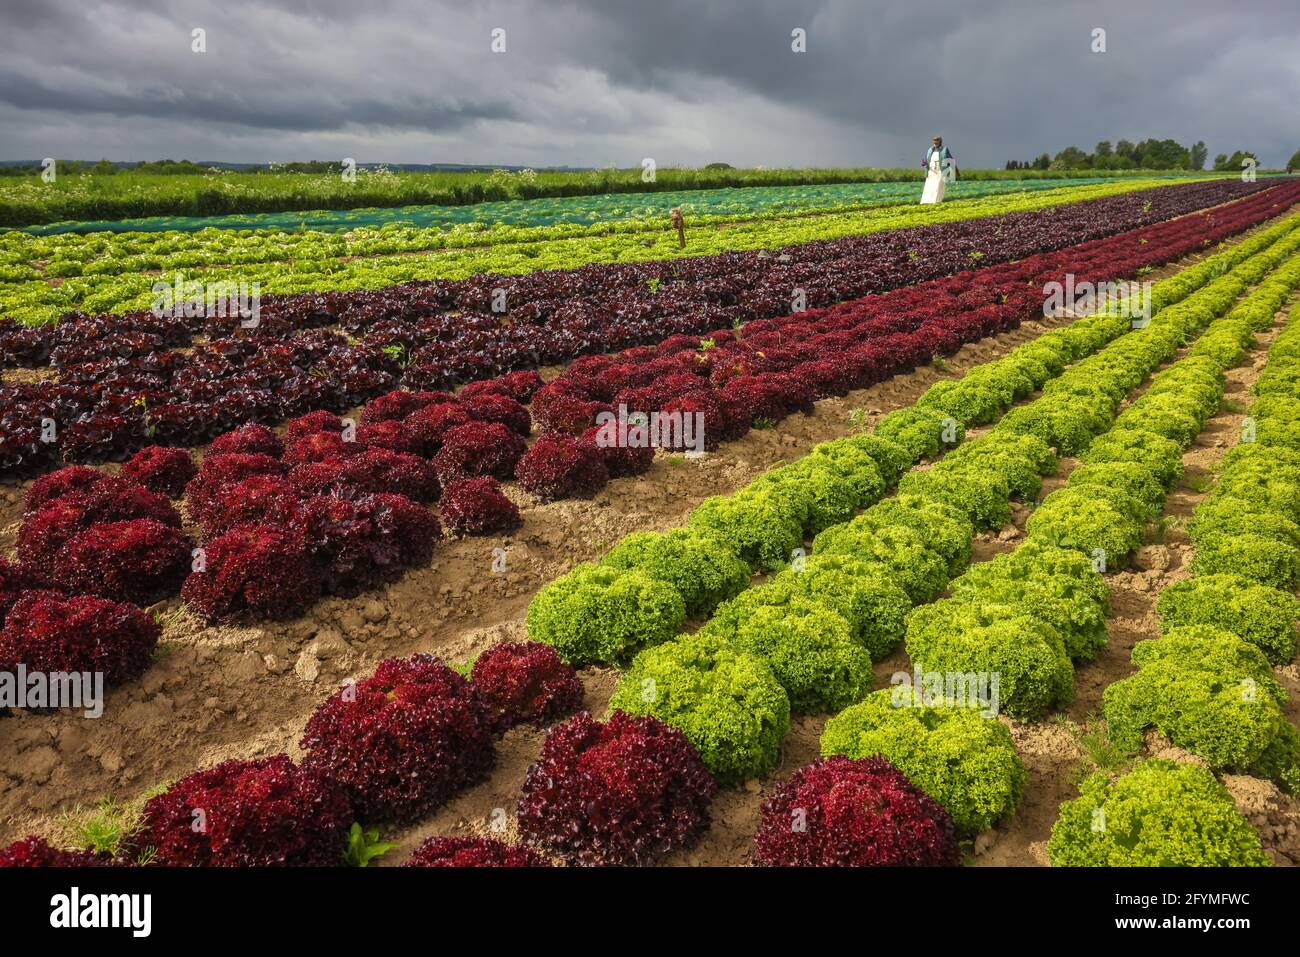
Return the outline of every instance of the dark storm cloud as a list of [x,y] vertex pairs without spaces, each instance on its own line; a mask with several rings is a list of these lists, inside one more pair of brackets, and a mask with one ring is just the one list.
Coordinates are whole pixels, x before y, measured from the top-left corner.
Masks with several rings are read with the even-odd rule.
[[[1284,162],[1299,145],[1300,5],[1290,2],[1037,2],[1033,0],[886,3],[843,0],[622,0],[584,3],[317,0],[307,3],[122,0],[7,0],[0,14],[0,157],[180,158],[257,161],[352,155],[364,161],[633,165],[648,155],[663,163],[912,165],[933,133],[942,132],[965,165],[993,165],[1074,144],[1151,136],[1206,141],[1212,153],[1254,148],[1268,165]],[[207,30],[208,53],[192,54],[189,35],[195,26]],[[807,53],[791,53],[791,29],[807,31]],[[1092,29],[1106,29],[1107,53],[1090,52]],[[505,28],[507,53],[490,52],[490,32]]]

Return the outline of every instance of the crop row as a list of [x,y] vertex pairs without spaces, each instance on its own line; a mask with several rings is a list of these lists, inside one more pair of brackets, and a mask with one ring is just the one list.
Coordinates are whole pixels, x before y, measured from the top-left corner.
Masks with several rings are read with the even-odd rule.
[[[1145,729],[1152,728],[1205,762],[1205,766],[1149,759],[1115,780],[1098,772],[1081,783],[1081,797],[1063,805],[1047,848],[1054,864],[1080,866],[1267,865],[1258,840],[1212,772],[1246,773],[1271,778],[1292,792],[1300,788],[1300,734],[1283,713],[1288,696],[1270,666],[1290,662],[1297,649],[1295,588],[1300,574],[1300,500],[1297,496],[1300,406],[1293,397],[1300,360],[1300,325],[1293,316],[1271,349],[1239,444],[1225,456],[1212,494],[1197,507],[1189,531],[1196,549],[1191,578],[1163,589],[1157,603],[1163,636],[1137,643],[1131,654],[1136,674],[1112,683],[1104,692],[1103,707],[1109,739],[1125,753],[1140,753]],[[1159,473],[1177,474],[1190,425],[1219,409],[1225,369],[1238,363],[1255,333],[1271,327],[1276,313],[1300,284],[1300,260],[1292,260],[1201,339],[1188,357],[1163,375],[1163,388],[1132,406],[1148,447],[1115,470],[1111,503],[1157,510],[1164,497]]]
[[[1105,233],[1095,231],[1114,210],[1114,203],[1068,211],[1088,214],[1048,233],[1027,234],[1025,217],[977,222],[957,234],[931,226],[869,238],[819,242],[786,248],[774,258],[761,248],[727,255],[695,256],[676,262],[631,263],[511,276],[498,274],[388,288],[380,292],[264,297],[256,329],[241,329],[237,317],[156,315],[147,308],[118,317],[69,314],[56,327],[27,328],[11,320],[0,327],[0,350],[7,364],[41,365],[60,347],[82,346],[73,352],[54,353],[55,365],[82,364],[99,359],[123,359],[165,347],[188,344],[193,333],[279,338],[289,331],[338,324],[346,333],[363,334],[378,324],[376,342],[413,349],[427,342],[452,343],[467,328],[471,345],[506,371],[523,362],[559,362],[581,351],[661,338],[665,330],[696,332],[789,313],[796,289],[803,289],[811,308],[968,268],[973,260],[1003,261]],[[1113,226],[1110,232],[1192,211],[1229,196],[1226,184],[1212,197],[1167,207],[1167,201],[1186,198],[1186,192],[1156,191],[1161,202]],[[515,353],[490,341],[523,324],[517,334],[530,348]],[[607,327],[632,321],[659,324],[626,330],[622,339],[610,336]],[[566,330],[589,340],[581,343],[548,339],[548,334]],[[145,343],[112,337],[119,332],[160,336]],[[676,324],[692,312],[701,314],[696,324],[684,329]],[[1053,216],[1042,213],[1029,222],[1050,222]],[[997,235],[1015,225],[1015,238]],[[419,334],[403,331],[424,322]],[[86,344],[90,339],[103,340],[95,349]],[[453,361],[450,375],[462,373]]]
[[[1002,475],[1027,500],[1033,498],[1034,468],[1047,463],[1003,451],[1015,436],[1046,440],[1060,453],[1085,451],[1067,486],[1047,496],[1029,519],[1027,541],[1010,554],[973,566],[950,584],[951,597],[915,611],[908,620],[906,648],[917,675],[997,675],[1000,707],[1011,716],[1032,717],[1070,700],[1074,662],[1090,660],[1105,643],[1106,587],[1099,573],[1123,563],[1138,541],[1133,535],[1109,536],[1107,527],[1142,523],[1160,512],[1166,488],[1178,475],[1179,456],[1220,404],[1224,369],[1238,363],[1253,332],[1244,317],[1272,311],[1300,282],[1295,258],[1223,318],[1206,323],[1299,246],[1294,234],[1188,301],[1167,311],[1145,334],[1131,333],[1050,383],[1040,401],[1006,415],[990,433],[967,448],[987,442],[1013,467]],[[1259,840],[1211,777],[1208,782],[1145,780],[1165,773],[1154,766],[1121,790],[1127,793],[1113,804],[1114,818],[1099,830],[1093,813],[1104,776],[1084,784],[1085,799],[1066,812],[1068,822],[1048,848],[1055,864],[1259,863]],[[823,752],[858,757],[877,752],[926,777],[913,779],[942,804],[961,809],[952,813],[957,824],[986,825],[1014,810],[1025,780],[1006,737],[999,752],[977,737],[959,761],[952,740],[930,742],[929,763],[917,759],[897,733],[914,716],[897,714],[898,696],[881,691],[829,722],[823,737]],[[1087,437],[1112,416],[1122,396],[1203,328],[1189,355],[1152,379],[1151,386],[1095,439]],[[994,527],[1008,516],[990,517],[979,479],[967,475],[964,488],[953,492]],[[1175,800],[1158,809],[1138,803],[1158,794],[1160,802],[1181,794],[1198,813],[1194,833],[1215,832],[1206,842],[1192,840],[1182,825],[1189,819]],[[954,701],[944,701],[942,708],[925,712],[921,739],[935,726],[953,734]],[[1125,843],[1135,817],[1142,820],[1140,848]],[[1148,686],[1153,695],[1168,695],[1169,686]],[[1154,448],[1161,447],[1163,468],[1158,468]],[[1061,426],[1083,416],[1089,424]]]
[[[380,289],[412,281],[471,279],[487,275],[506,276],[602,265],[615,272],[639,265],[669,283],[674,260],[688,263],[702,256],[738,255],[742,262],[753,262],[754,250],[774,251],[815,241],[826,242],[901,230],[967,223],[973,219],[1053,210],[1070,199],[1105,198],[1102,209],[1127,198],[1140,210],[1149,202],[1148,215],[1129,225],[1168,217],[1167,204],[1178,204],[1183,197],[1204,197],[1203,201],[1182,206],[1184,212],[1268,188],[1268,182],[1246,183],[1218,180],[1133,191],[1127,183],[1083,187],[1063,198],[1052,191],[1039,194],[997,197],[954,204],[951,208],[916,207],[734,224],[727,228],[692,233],[689,250],[678,248],[675,234],[658,235],[653,241],[645,234],[612,235],[508,244],[493,247],[446,250],[432,256],[395,255],[343,260],[332,255],[319,259],[189,270],[184,279],[209,285],[225,282],[258,283],[261,295]],[[42,278],[0,287],[0,314],[28,324],[48,323],[73,310],[120,313],[150,309],[157,300],[157,274],[75,277],[53,285]],[[794,285],[783,288],[781,298],[788,301]],[[925,245],[913,247],[918,256],[927,254]],[[1010,230],[1019,220],[1014,218],[1004,226]],[[1080,236],[1102,235],[1085,229]]]
[[[1250,408],[1241,440],[1224,458],[1211,494],[1196,508],[1188,530],[1195,548],[1191,578],[1164,589],[1157,605],[1164,637],[1139,643],[1133,654],[1138,673],[1107,688],[1103,705],[1111,738],[1128,751],[1138,751],[1145,728],[1156,727],[1174,743],[1203,758],[1212,770],[1261,774],[1293,788],[1300,788],[1300,736],[1280,709],[1285,696],[1272,676],[1271,666],[1289,663],[1298,648],[1294,622],[1300,613],[1294,594],[1300,575],[1300,495],[1296,493],[1299,404],[1294,397],[1298,326],[1293,319],[1274,344],[1256,387],[1260,397]],[[1300,263],[1294,263],[1270,280],[1270,290],[1261,290],[1258,315],[1240,318],[1238,327],[1224,332],[1221,357],[1236,351],[1239,339],[1262,327],[1300,281]]]
[[[821,396],[866,385],[1029,316],[1041,301],[1028,291],[1027,280],[1040,281],[1053,270],[1128,275],[1255,224],[1296,198],[1290,192],[1250,198],[1216,212],[1212,226],[1202,217],[1157,224],[1110,241],[1096,241],[1053,257],[1042,256],[828,309],[815,309],[768,321],[755,320],[739,330],[722,327],[702,340],[679,333],[654,348],[633,349],[611,360],[582,360],[568,376],[548,387],[536,409],[545,427],[581,431],[625,389],[634,411],[648,413],[674,401],[711,418],[711,437],[742,435],[756,418],[779,418]],[[188,352],[155,352],[165,333],[126,332],[95,339],[104,322],[62,324],[67,340],[55,350],[62,381],[22,384],[0,390],[7,403],[0,421],[0,471],[33,474],[59,461],[86,462],[120,459],[149,444],[194,446],[248,421],[271,422],[318,409],[341,411],[393,388],[401,371],[391,352],[374,344],[352,345],[320,329],[296,333],[275,344],[275,338],[221,339]],[[538,471],[540,491],[550,472],[590,468],[569,440],[549,440],[551,465]],[[417,362],[404,371],[408,387],[428,389],[428,366]],[[645,317],[640,336],[678,325],[662,314]],[[79,362],[114,345],[123,348],[124,356]],[[521,398],[508,375],[489,388]],[[629,336],[621,324],[608,329],[607,347]],[[183,322],[166,330],[169,342],[185,342]],[[506,359],[478,369],[484,376],[518,363]],[[571,342],[569,356],[586,348],[587,338]],[[1002,256],[1013,256],[1022,243],[1002,247]],[[455,348],[455,343],[432,343],[423,349]],[[958,311],[953,316],[939,314],[945,302]],[[422,405],[447,398],[429,393]],[[703,324],[681,312],[684,324]],[[553,480],[554,494],[567,491]],[[459,379],[475,376],[463,367]]]
[[[666,619],[680,623],[688,597],[698,617],[732,595],[701,633],[720,651],[709,660],[683,653],[674,664],[683,679],[636,672],[659,647],[637,658],[615,697],[615,713],[603,724],[583,714],[548,734],[541,760],[528,771],[519,807],[520,832],[528,842],[586,863],[645,862],[690,840],[704,828],[716,781],[736,780],[734,760],[754,752],[746,743],[776,749],[790,699],[762,656],[781,663],[783,684],[803,683],[806,694],[836,693],[845,676],[869,688],[871,655],[856,641],[898,642],[912,598],[934,597],[950,570],[964,563],[978,511],[953,493],[952,482],[908,476],[922,484],[874,508],[882,544],[899,550],[895,558],[815,551],[807,566],[745,592],[752,567],[781,565],[807,529],[822,528],[877,496],[917,458],[936,452],[953,417],[922,405],[879,422],[876,433],[820,446],[805,463],[835,463],[834,482],[818,482],[818,467],[799,475],[800,464],[776,471],[732,498],[705,502],[680,535],[638,535],[625,540],[597,569],[612,573],[604,588],[573,589],[566,612],[577,616],[587,640],[620,633],[626,652],[663,637],[654,633]],[[497,688],[533,689],[526,714],[544,722],[573,707],[571,672],[533,646],[497,646],[473,665],[470,683],[426,657],[385,662],[373,677],[346,685],[308,721],[301,767],[284,757],[226,764],[188,776],[146,804],[139,841],[165,863],[327,863],[340,857],[353,813],[367,821],[415,819],[484,772],[491,762],[492,713],[478,689],[486,660],[510,659]],[[958,863],[953,823],[937,801],[884,761],[835,758],[801,770],[765,807],[759,840],[759,859],[769,863],[870,862]],[[1043,337],[963,378],[958,389],[934,389],[934,398],[977,397],[1005,382],[1021,383],[991,402],[1009,403],[1055,376],[1066,363],[1110,339],[1131,340],[1152,330],[1123,334],[1129,320],[1100,314]],[[537,855],[479,839],[431,839],[411,863],[538,864]],[[1040,439],[1027,436],[967,453],[961,480],[973,481],[1000,466],[993,487],[1009,492],[1018,451],[1040,466],[1052,453]],[[1009,743],[955,734],[927,736],[921,711],[909,710],[916,727],[894,739],[932,749],[950,740],[989,778],[1006,769]],[[1169,283],[1174,299],[1292,231],[1291,221],[1218,255]],[[0,863],[94,863],[98,858],[57,851],[35,838],[0,852]],[[871,795],[880,812],[867,824],[838,810],[833,795]],[[711,725],[627,714],[647,704],[722,718]],[[789,811],[813,808],[813,841],[790,840]],[[529,614],[530,633],[543,618],[563,628],[562,615],[539,594]],[[197,807],[221,821],[220,839],[187,827]],[[764,642],[762,624],[796,646],[739,651],[740,641]],[[1184,317],[1237,277],[1231,274],[1185,300]],[[283,799],[240,808],[235,795],[252,791],[280,794]],[[852,840],[827,841],[822,826],[837,815]],[[737,498],[755,527],[739,526],[722,514]],[[913,532],[918,526],[949,546],[935,553]],[[1163,328],[1170,306],[1157,315],[1151,328]],[[1002,727],[971,714],[980,730]],[[775,711],[775,728],[763,720],[765,704]],[[840,487],[853,490],[849,503],[837,500]],[[820,681],[807,675],[830,662]],[[615,773],[625,786],[606,785]],[[991,412],[973,411],[971,424]],[[798,648],[811,660],[801,668]]]

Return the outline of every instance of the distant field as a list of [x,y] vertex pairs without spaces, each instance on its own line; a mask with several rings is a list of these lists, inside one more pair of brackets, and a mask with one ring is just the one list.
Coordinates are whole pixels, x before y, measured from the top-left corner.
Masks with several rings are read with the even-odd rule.
[[[643,182],[641,168],[582,172],[443,172],[381,173],[358,171],[355,182],[346,182],[337,174],[225,172],[199,176],[131,173],[65,175],[48,184],[35,175],[0,178],[0,227],[24,227],[69,221],[117,220],[158,216],[209,216],[308,210],[332,210],[418,206],[459,206],[489,202],[617,193],[653,193],[731,187],[811,186],[828,184],[910,182],[922,179],[921,169],[842,168],[810,169],[657,169],[654,182]],[[970,170],[961,171],[966,180],[1059,180],[1152,176],[1154,171],[1034,170]],[[1155,171],[1154,176],[1214,175]]]
[[[0,233],[0,315],[31,324],[53,322],[69,311],[111,313],[150,308],[159,274],[183,272],[188,280],[258,282],[263,293],[323,292],[350,289],[377,289],[413,280],[460,279],[488,273],[506,275],[577,268],[593,263],[626,263],[673,259],[742,250],[774,249],[801,243],[1039,209],[1159,187],[1181,189],[1169,179],[1129,179],[1022,188],[954,199],[938,207],[896,202],[865,207],[853,204],[784,213],[765,211],[729,216],[701,216],[690,219],[687,248],[680,247],[664,216],[587,224],[414,227],[392,224],[340,232],[309,230],[202,230],[194,232],[103,232],[38,236],[22,232]],[[972,192],[993,183],[967,183]]]
[[[23,230],[38,236],[93,232],[136,233],[194,232],[206,229],[350,232],[377,227],[446,230],[456,228],[577,226],[654,221],[654,228],[663,228],[663,220],[670,210],[679,207],[690,223],[718,222],[762,215],[778,216],[916,202],[921,188],[915,181],[874,183],[834,183],[797,186],[726,187],[649,193],[614,193],[497,201],[457,206],[434,205],[290,211],[219,216],[162,216],[117,220],[64,221]],[[971,199],[1014,192],[1056,189],[1099,182],[1094,178],[1080,177],[1067,179],[999,180],[962,179],[948,186],[948,199]]]

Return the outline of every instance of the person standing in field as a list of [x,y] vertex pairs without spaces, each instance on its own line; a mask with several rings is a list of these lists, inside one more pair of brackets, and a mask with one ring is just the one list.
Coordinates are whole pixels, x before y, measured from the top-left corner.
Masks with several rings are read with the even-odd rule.
[[927,152],[925,160],[921,165],[927,171],[921,202],[923,204],[936,204],[942,202],[945,194],[946,181],[949,175],[955,180],[958,172],[950,150],[943,146],[942,137],[937,136],[932,139],[932,145]]

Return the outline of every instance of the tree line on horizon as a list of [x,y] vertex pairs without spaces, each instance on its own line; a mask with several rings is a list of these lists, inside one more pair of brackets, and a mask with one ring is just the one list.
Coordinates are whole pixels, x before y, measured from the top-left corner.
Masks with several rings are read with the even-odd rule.
[[[1113,145],[1109,140],[1099,141],[1091,154],[1072,144],[1053,156],[1045,152],[1035,159],[1026,161],[1007,160],[1005,170],[1099,169],[1103,170],[1136,169],[1201,171],[1205,169],[1209,151],[1204,141],[1198,141],[1189,148],[1172,139],[1147,139],[1135,143],[1122,139]],[[1239,171],[1246,159],[1258,160],[1254,151],[1238,149],[1229,154],[1222,153],[1215,155],[1211,169],[1215,171]],[[1300,149],[1287,162],[1287,169],[1300,169]]]

